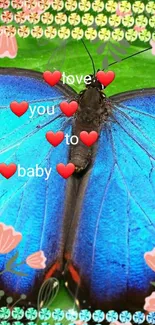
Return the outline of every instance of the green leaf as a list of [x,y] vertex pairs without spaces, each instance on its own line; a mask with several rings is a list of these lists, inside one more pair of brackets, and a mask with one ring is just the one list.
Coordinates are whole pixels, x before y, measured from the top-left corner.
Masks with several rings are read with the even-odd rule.
[[130,47],[130,43],[126,42],[128,41],[124,39],[119,42],[119,43],[125,47],[128,48]]
[[119,45],[113,43],[112,46],[113,49],[121,54],[127,54],[127,49],[122,47],[123,46],[119,44]]
[[98,50],[96,50],[98,54],[103,54],[104,51],[107,44],[107,42],[106,42],[102,44],[96,49]]
[[17,251],[16,254],[11,258],[10,259],[7,263],[5,269],[8,271],[10,271],[11,267],[15,261],[18,257],[19,253]]
[[120,62],[121,60],[121,58],[115,53],[111,50],[110,51],[110,52],[112,56],[116,62]]
[[28,274],[21,272],[16,271],[14,270],[10,270],[10,272],[19,276],[28,276]]
[[155,286],[155,282],[149,282],[154,286]]
[[106,70],[108,67],[108,57],[106,55],[103,59],[102,64],[103,68]]

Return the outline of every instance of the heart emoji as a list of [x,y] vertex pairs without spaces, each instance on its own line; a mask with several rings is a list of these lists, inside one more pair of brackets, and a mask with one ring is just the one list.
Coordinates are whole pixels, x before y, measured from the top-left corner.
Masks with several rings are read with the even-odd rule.
[[115,73],[112,71],[105,72],[103,71],[98,71],[96,75],[98,81],[106,87],[107,86],[113,81],[115,77]]
[[98,137],[98,133],[96,131],[92,131],[89,133],[85,131],[82,131],[80,134],[80,139],[85,145],[90,146],[92,145],[97,141]]
[[72,175],[74,173],[75,169],[75,165],[71,163],[70,163],[65,166],[64,164],[60,163],[56,166],[56,168],[58,172],[62,177],[66,179]]
[[61,102],[60,104],[60,108],[63,113],[68,117],[70,117],[77,111],[78,107],[78,103],[75,101],[73,101],[69,103],[65,102]]
[[50,131],[46,133],[46,137],[47,141],[55,147],[57,146],[63,141],[64,137],[64,133],[61,131],[60,131],[56,133],[55,133],[51,131]]
[[12,177],[15,173],[17,169],[17,168],[16,164],[12,163],[8,165],[4,164],[6,163],[1,163],[0,166],[0,172],[2,175],[3,176],[8,179]]
[[19,103],[15,101],[13,102],[11,102],[10,107],[12,112],[19,117],[20,117],[24,114],[25,114],[29,107],[29,104],[25,101],[24,101],[20,103]]
[[50,72],[52,71],[47,71],[43,73],[43,77],[46,82],[51,86],[53,86],[57,84],[60,80],[62,76],[61,72],[59,71]]

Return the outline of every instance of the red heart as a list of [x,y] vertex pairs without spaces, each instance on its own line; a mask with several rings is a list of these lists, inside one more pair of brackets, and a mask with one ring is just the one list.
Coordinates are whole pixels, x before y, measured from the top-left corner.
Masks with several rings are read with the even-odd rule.
[[0,172],[4,177],[8,179],[14,175],[17,169],[17,168],[16,164],[12,163],[8,165],[4,164],[6,163],[1,163],[0,166]]
[[82,131],[80,134],[80,139],[85,145],[90,146],[94,144],[98,138],[98,133],[96,131],[92,131],[89,133],[85,131]]
[[75,169],[75,165],[71,163],[70,163],[65,166],[64,164],[60,163],[56,166],[56,168],[58,172],[62,177],[66,179],[72,175],[74,173]]
[[13,102],[11,102],[10,107],[13,113],[19,117],[20,117],[24,114],[26,114],[24,113],[28,110],[29,104],[25,101],[24,101],[20,103],[19,103],[15,101]]
[[53,73],[49,71],[47,71],[43,73],[43,77],[46,82],[51,86],[53,86],[57,84],[60,80],[62,76],[61,72],[59,71],[54,71]]
[[73,101],[69,103],[65,102],[61,102],[60,104],[60,108],[63,113],[68,117],[70,117],[77,111],[78,107],[78,103],[75,101]]
[[105,87],[109,85],[114,79],[115,77],[115,73],[112,71],[108,71],[107,73],[103,71],[98,71],[96,75],[97,78],[99,82],[105,86]]
[[60,131],[56,133],[55,133],[51,131],[50,131],[46,133],[46,138],[50,144],[51,144],[55,147],[57,146],[63,141],[64,137],[64,133],[61,131]]

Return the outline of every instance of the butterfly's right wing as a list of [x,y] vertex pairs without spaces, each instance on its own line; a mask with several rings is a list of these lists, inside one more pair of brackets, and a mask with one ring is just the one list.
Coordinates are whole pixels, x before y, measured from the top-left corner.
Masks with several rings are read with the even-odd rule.
[[[144,253],[153,249],[155,245],[155,147],[155,89],[147,90],[131,92],[116,97],[118,109],[113,110],[113,122],[104,124],[100,135],[96,157],[90,168],[82,178],[79,185],[77,180],[74,176],[69,180],[69,193],[66,204],[66,218],[72,218],[72,222],[69,235],[66,239],[66,252],[65,257],[67,261],[65,276],[66,285],[82,306],[108,310],[115,309],[119,311],[124,308],[138,310],[143,307],[145,298],[150,292],[151,288],[150,283],[155,277],[154,272],[145,264]],[[69,212],[67,208],[70,204],[71,192],[77,187],[77,201],[74,208]]]

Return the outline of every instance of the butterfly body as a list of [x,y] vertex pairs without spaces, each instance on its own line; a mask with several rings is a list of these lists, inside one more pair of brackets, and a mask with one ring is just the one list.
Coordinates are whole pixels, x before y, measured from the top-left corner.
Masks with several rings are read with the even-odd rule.
[[[107,99],[105,95],[102,91],[102,86],[95,77],[91,76],[91,80],[90,85],[87,85],[87,88],[80,93],[78,97],[78,102],[79,106],[76,115],[73,125],[73,135],[76,135],[80,140],[80,134],[83,130],[89,133],[92,131],[96,131],[99,135],[101,127],[101,124],[105,122],[111,114],[112,110],[112,103]],[[88,166],[92,159],[94,146],[92,146],[89,148],[80,141],[76,146],[71,145],[71,149],[70,160],[76,167],[76,172],[80,172]]]

